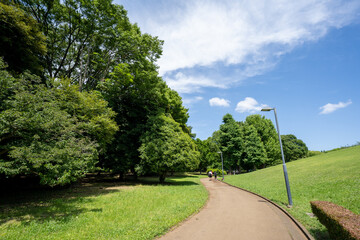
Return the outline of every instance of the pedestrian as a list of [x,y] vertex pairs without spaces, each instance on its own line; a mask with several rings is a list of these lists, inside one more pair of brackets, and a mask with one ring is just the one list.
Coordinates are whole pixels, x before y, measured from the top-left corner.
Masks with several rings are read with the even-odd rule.
[[209,180],[211,180],[212,176],[213,175],[211,169],[208,173]]
[[218,172],[214,171],[214,177],[216,181],[217,179],[217,173]]

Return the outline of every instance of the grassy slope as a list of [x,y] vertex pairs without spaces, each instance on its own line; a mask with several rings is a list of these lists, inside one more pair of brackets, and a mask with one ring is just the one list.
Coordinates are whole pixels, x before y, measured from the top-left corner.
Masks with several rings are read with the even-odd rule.
[[110,188],[99,185],[85,189],[79,188],[62,190],[55,195],[45,196],[40,191],[36,197],[32,195],[30,200],[22,200],[18,203],[0,205],[0,239],[99,239],[151,239],[165,232],[172,226],[180,222],[203,206],[207,198],[207,192],[196,176],[195,177],[169,178],[167,185],[149,184],[138,185],[121,188],[117,186]]
[[[327,239],[327,234],[324,227],[318,222],[316,218],[311,218],[305,213],[311,213],[309,201],[318,200],[330,201],[348,209],[358,214],[360,213],[360,146],[349,148],[291,162],[286,164],[288,171],[291,190],[293,201],[293,209],[286,209],[298,220],[318,239]],[[287,197],[284,178],[283,174],[282,165],[273,167],[250,173],[236,176],[228,176],[225,180],[229,183],[249,190],[257,193],[285,207],[287,203]]]

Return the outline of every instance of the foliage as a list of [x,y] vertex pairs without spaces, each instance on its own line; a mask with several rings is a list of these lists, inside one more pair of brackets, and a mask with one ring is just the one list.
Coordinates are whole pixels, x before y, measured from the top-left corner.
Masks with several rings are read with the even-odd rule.
[[40,30],[36,20],[23,11],[23,10],[12,4],[4,4],[4,2],[0,2],[0,55],[8,65],[8,70],[12,72],[20,73],[26,70],[30,70],[33,74],[40,74],[42,71],[42,66],[40,60],[41,57],[46,54],[46,49],[45,38]]
[[127,186],[114,182],[109,183],[103,182],[80,185],[60,190],[23,192],[12,197],[7,194],[2,194],[0,198],[0,238],[24,240],[33,239],[76,239],[83,240],[134,239],[153,239],[165,233],[173,226],[181,222],[198,210],[205,204],[208,196],[207,191],[196,176],[187,177],[170,177],[166,179],[167,185],[156,184],[155,179],[142,178],[140,184]]
[[188,134],[184,133],[180,126],[170,115],[160,114],[149,118],[147,126],[147,130],[141,138],[142,145],[139,149],[141,159],[138,170],[142,172],[151,172],[158,173],[160,178],[160,182],[164,182],[166,173],[170,171],[177,171],[193,170],[199,167],[199,153],[196,149],[196,146]]
[[360,240],[360,230],[359,226],[360,220],[360,216],[355,214],[348,210],[342,207],[327,201],[313,201],[310,202],[312,210],[322,224],[326,226],[329,232],[331,239],[338,240]]
[[41,25],[43,31],[47,39],[48,53],[45,58],[45,67],[47,76],[51,78],[67,77],[79,84],[80,88],[93,89],[111,73],[118,64],[124,63],[146,68],[160,56],[162,41],[147,34],[141,34],[140,29],[135,25],[131,24],[127,16],[127,12],[122,6],[112,3],[112,0],[90,0],[86,1],[78,0],[54,0],[50,1],[46,0],[39,0],[35,1],[25,0],[19,0],[25,10],[32,15]]
[[244,143],[244,152],[242,156],[242,160],[243,164],[242,165],[245,170],[250,170],[262,168],[265,163],[267,159],[266,152],[263,143],[258,135],[256,130],[254,126],[250,125],[244,124],[244,126],[242,127]]
[[311,212],[309,201],[319,200],[332,202],[348,209],[356,214],[360,214],[360,200],[358,197],[360,194],[359,186],[360,182],[359,174],[360,168],[360,146],[353,147],[325,154],[323,154],[287,163],[287,167],[291,191],[293,199],[293,208],[286,208],[287,200],[287,195],[284,180],[283,170],[281,165],[275,166],[249,173],[232,176],[228,176],[225,180],[229,183],[259,194],[279,204],[304,225],[316,239],[326,239],[326,229],[320,224],[316,218],[311,218],[306,214]]
[[306,157],[308,153],[308,149],[306,145],[302,140],[298,139],[294,136],[294,135],[291,134],[287,135],[281,135],[282,142],[285,159],[286,162]]
[[195,142],[200,153],[200,159],[199,169],[200,171],[204,171],[209,167],[215,167],[217,168],[221,166],[221,157],[219,153],[218,153],[220,150],[218,146],[213,140],[210,136],[208,139],[204,140],[196,139]]
[[[30,75],[24,75],[19,79],[12,78],[9,74],[5,80],[14,85],[13,94],[6,99],[4,108],[0,115],[0,140],[1,144],[0,155],[0,172],[3,176],[32,175],[40,177],[41,183],[52,186],[57,185],[63,185],[74,181],[90,170],[94,168],[99,151],[103,151],[106,144],[110,142],[117,127],[112,119],[115,113],[106,107],[107,103],[94,92],[86,93],[79,93],[76,86],[69,86],[65,81],[56,88],[47,88],[38,84],[32,84],[40,81],[37,77]],[[6,71],[2,70],[0,76],[6,76]]]
[[115,172],[124,173],[130,169],[134,172],[135,167],[140,161],[138,150],[141,144],[140,137],[147,131],[146,127],[148,119],[152,116],[156,116],[160,111],[170,114],[175,121],[179,123],[183,131],[190,133],[190,131],[186,124],[188,117],[187,109],[183,108],[181,97],[174,91],[170,89],[162,79],[158,77],[158,73],[150,69],[137,69],[135,74],[133,74],[132,67],[127,64],[119,64],[106,80],[100,85],[100,89],[104,97],[109,103],[113,110],[118,113],[116,119],[117,123],[120,127],[120,131],[116,135],[115,140],[108,149],[101,160],[102,167],[111,169]]
[[265,117],[258,114],[254,114],[247,117],[245,121],[245,124],[253,126],[256,130],[266,151],[266,155],[267,157],[265,163],[267,165],[272,165],[276,164],[276,160],[281,159],[281,155],[278,137],[276,130],[271,120],[270,119],[266,119]]
[[235,169],[241,165],[240,160],[243,153],[243,144],[242,133],[239,125],[233,118],[231,114],[226,114],[223,118],[223,123],[224,124],[220,125],[219,140],[220,148],[223,153],[224,163],[224,168],[229,169]]

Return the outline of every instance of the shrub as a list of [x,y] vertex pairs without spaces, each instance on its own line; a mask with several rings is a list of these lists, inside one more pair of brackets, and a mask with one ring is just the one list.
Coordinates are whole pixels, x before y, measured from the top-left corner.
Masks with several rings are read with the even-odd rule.
[[[210,168],[205,172],[209,173],[207,172],[212,171],[214,173],[216,171],[218,175],[216,176],[222,176],[222,170],[217,168]],[[227,173],[224,169],[224,175],[227,175]]]
[[360,215],[355,214],[349,210],[330,202],[322,201],[313,201],[310,202],[313,213],[317,216],[319,220],[328,230],[330,237],[335,240],[360,240]]

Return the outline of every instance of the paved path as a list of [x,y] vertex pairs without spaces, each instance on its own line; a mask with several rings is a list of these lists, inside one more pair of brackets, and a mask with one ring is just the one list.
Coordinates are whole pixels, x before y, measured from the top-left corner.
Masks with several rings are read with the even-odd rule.
[[205,178],[200,180],[205,186],[209,192],[209,199],[206,205],[201,211],[184,222],[178,227],[160,238],[161,240],[190,239],[194,239],[199,240],[204,239],[208,240],[217,239],[238,239],[253,240],[257,239],[262,240],[285,240],[289,239],[298,240],[308,239],[298,227],[292,222],[288,216],[272,204],[257,196],[230,186],[219,181],[211,180]]

